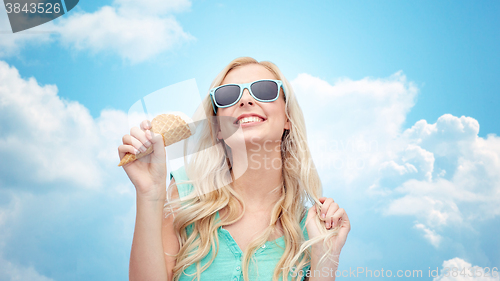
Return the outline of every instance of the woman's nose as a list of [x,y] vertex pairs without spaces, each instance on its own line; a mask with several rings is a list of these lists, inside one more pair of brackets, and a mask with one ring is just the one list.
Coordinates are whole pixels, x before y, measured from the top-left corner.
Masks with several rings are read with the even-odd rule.
[[243,92],[242,96],[239,102],[240,107],[246,106],[247,105],[251,106],[255,104],[255,100],[254,99],[250,94],[248,90],[249,89],[244,89]]

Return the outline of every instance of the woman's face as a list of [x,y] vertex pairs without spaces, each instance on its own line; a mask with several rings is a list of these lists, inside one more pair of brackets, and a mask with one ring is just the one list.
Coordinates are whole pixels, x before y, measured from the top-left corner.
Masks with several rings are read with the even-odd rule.
[[[233,120],[238,120],[236,126],[241,126],[246,144],[261,144],[267,141],[266,146],[270,147],[274,144],[281,142],[281,138],[285,129],[289,129],[290,125],[285,113],[285,103],[283,95],[283,91],[280,90],[280,96],[276,101],[270,102],[259,102],[252,97],[247,89],[245,89],[240,100],[234,105],[230,107],[218,109],[217,116],[228,116],[234,118]],[[247,83],[262,79],[277,79],[271,72],[261,65],[255,64],[249,64],[237,67],[228,72],[221,85],[233,83]],[[251,121],[239,124],[240,120],[249,117]]]

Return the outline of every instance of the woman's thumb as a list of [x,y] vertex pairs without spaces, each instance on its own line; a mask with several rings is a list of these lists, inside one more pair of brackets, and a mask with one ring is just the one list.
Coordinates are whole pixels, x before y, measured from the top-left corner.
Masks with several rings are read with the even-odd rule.
[[151,155],[151,163],[165,163],[166,161],[166,155],[163,137],[161,134],[156,134],[152,132],[151,133],[152,138],[150,140],[153,146],[153,152]]

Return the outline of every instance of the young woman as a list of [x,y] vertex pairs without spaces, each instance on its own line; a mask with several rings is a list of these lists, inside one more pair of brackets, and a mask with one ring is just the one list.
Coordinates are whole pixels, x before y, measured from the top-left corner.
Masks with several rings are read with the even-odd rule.
[[[123,143],[118,150],[121,159],[126,153],[137,153],[152,145],[155,152],[145,159],[128,164],[124,168],[137,191],[137,215],[130,260],[130,280],[235,280],[334,280],[340,253],[350,230],[350,223],[346,213],[333,199],[322,197],[321,183],[313,164],[307,144],[304,118],[290,85],[276,65],[269,62],[258,62],[250,57],[234,59],[213,81],[210,92],[201,104],[210,120],[202,130],[199,142],[199,152],[193,155],[183,168],[173,172],[167,193],[166,155],[161,136],[151,134],[148,120],[142,121],[140,128],[132,128],[130,134],[123,137]],[[313,206],[307,209],[305,204],[308,200]]]

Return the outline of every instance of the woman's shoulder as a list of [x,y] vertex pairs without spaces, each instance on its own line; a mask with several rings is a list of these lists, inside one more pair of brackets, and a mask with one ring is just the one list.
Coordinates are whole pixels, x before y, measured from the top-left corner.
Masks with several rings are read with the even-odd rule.
[[189,181],[189,179],[185,170],[184,166],[183,166],[178,169],[171,172],[170,174],[170,178],[175,180],[176,185],[179,198],[181,198],[185,197],[190,194],[193,190],[194,188],[192,184],[188,183],[185,182]]
[[[172,189],[172,194],[177,193],[177,198],[172,197],[174,199],[180,199],[183,206],[186,202],[182,200],[191,193],[195,189],[191,183],[185,183],[190,180],[185,170],[184,165],[178,169],[171,172],[170,177],[173,184]],[[188,237],[193,230],[194,224],[192,223],[186,227]]]

